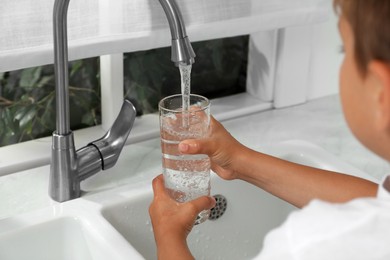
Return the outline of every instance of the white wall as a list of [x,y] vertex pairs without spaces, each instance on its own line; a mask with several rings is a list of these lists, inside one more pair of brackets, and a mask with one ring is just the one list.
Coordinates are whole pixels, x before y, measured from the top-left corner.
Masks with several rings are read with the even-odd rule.
[[313,48],[311,60],[311,70],[309,77],[307,97],[309,100],[338,93],[339,70],[343,55],[340,51],[342,44],[337,28],[338,18],[333,13],[328,22],[316,25],[312,25],[312,40]]
[[276,108],[286,107],[306,102],[306,101],[331,95],[338,94],[339,70],[343,56],[340,52],[341,42],[337,26],[338,20],[332,9],[331,5],[332,1],[329,1],[329,17],[324,22],[310,25],[299,26],[276,30],[255,33],[251,34],[251,38],[249,48],[250,52],[248,66],[247,91],[253,96],[264,101],[273,101]]

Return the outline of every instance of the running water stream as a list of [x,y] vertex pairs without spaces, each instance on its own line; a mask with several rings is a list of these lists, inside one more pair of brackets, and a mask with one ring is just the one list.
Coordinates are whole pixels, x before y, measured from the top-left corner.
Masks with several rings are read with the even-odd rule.
[[181,78],[181,84],[182,100],[183,120],[182,118],[183,127],[188,128],[189,126],[189,114],[190,102],[191,82],[191,73],[192,65],[179,65],[179,67]]

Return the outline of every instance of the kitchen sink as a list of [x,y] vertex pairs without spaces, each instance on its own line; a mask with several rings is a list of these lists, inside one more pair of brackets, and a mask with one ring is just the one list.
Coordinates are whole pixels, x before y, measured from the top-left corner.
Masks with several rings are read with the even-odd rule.
[[[148,209],[153,197],[151,185],[152,179],[159,173],[160,157],[159,147],[152,146],[144,148],[154,159],[150,161],[140,154],[139,164],[124,160],[120,162],[119,173],[114,172],[109,176],[99,176],[87,183],[90,190],[80,198],[62,203],[52,202],[51,206],[0,220],[0,259],[9,260],[37,259],[42,260],[54,259],[59,260],[100,260],[113,259],[117,260],[156,259],[156,249]],[[294,207],[252,185],[242,181],[226,181],[219,178],[216,174],[212,173],[211,184],[211,194],[218,198],[217,208],[212,211],[212,219],[194,227],[188,239],[189,246],[196,259],[251,259],[261,251],[265,235],[284,221],[290,212],[296,210]],[[347,173],[375,181],[372,177],[353,167],[340,161],[337,157],[314,145],[303,141],[289,141],[258,149],[262,151],[287,160],[323,169]],[[104,179],[111,177],[110,187],[105,187]],[[128,171],[137,171],[135,174],[127,176]]]

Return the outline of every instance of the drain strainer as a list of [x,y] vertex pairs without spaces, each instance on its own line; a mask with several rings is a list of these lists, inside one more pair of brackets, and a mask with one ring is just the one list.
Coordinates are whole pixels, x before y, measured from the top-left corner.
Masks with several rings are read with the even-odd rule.
[[[215,207],[210,210],[209,218],[207,219],[212,220],[216,220],[220,218],[225,212],[227,207],[227,199],[222,195],[213,195],[216,201],[216,203]],[[199,223],[200,217],[201,216],[198,216],[194,224],[195,225],[197,225],[201,223],[200,221]]]
[[218,195],[220,194],[212,196],[215,198],[216,202],[216,203],[215,207],[210,210],[209,220],[216,220],[220,218],[225,212],[227,207],[227,199],[222,195]]

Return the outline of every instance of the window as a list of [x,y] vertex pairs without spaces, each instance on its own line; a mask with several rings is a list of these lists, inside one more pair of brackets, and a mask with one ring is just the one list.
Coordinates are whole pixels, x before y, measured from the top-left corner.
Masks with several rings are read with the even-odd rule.
[[[55,102],[53,65],[43,66],[8,72],[0,73],[0,146],[17,143],[51,135],[55,128]],[[243,36],[192,43],[197,57],[192,69],[192,92],[212,98],[220,97],[238,93],[245,91],[248,50],[248,36]],[[124,93],[136,106],[138,115],[156,112],[158,102],[162,97],[176,93],[180,93],[180,73],[170,60],[170,47],[124,54]],[[101,106],[99,58],[90,58],[69,63],[69,78],[71,128],[73,130],[101,124]]]
[[[0,146],[12,144],[30,140],[50,135],[55,129],[55,106],[54,73],[52,65],[43,66],[8,72],[0,73]],[[101,120],[100,115],[100,100],[99,59],[95,58],[76,61],[69,63],[69,82],[71,117],[71,125],[72,129],[78,129],[93,125],[100,124]]]
[[[192,43],[192,45],[197,56],[195,64],[192,65],[191,80],[191,92],[213,98],[221,97],[243,92],[245,92],[249,36],[244,36]],[[162,98],[169,95],[180,93],[180,75],[179,71],[170,60],[170,47],[125,54],[124,58],[125,96],[134,102],[139,114],[152,113],[157,111],[158,105],[158,101]]]

